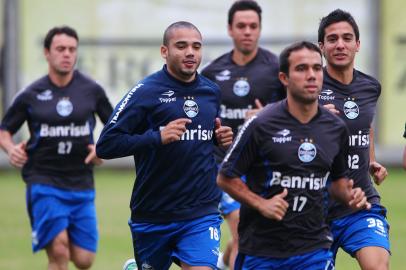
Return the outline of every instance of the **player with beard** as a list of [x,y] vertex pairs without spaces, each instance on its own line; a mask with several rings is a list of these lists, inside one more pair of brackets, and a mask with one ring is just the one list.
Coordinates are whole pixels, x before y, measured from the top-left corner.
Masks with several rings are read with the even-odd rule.
[[[333,179],[329,190],[335,198],[356,209],[370,207],[361,189],[352,187],[353,181],[347,179],[346,151],[348,147],[348,133],[343,121],[318,104],[318,96],[323,82],[322,59],[320,49],[311,42],[298,42],[284,49],[280,56],[280,79],[287,89],[287,99],[268,105],[260,112],[245,123],[236,137],[223,162],[217,180],[218,184],[234,198],[242,203],[240,215],[239,234],[239,251],[235,265],[235,269],[321,269],[333,269],[331,252],[329,250],[332,240],[328,226],[325,222],[325,213],[324,194],[327,188],[326,183],[329,177]],[[246,185],[241,179],[241,175],[246,175],[247,181]]]
[[171,24],[165,31],[161,48],[161,54],[167,64],[159,71],[145,78],[129,91],[115,109],[108,123],[102,131],[96,149],[98,156],[109,159],[133,155],[135,163],[137,177],[134,185],[130,204],[131,216],[129,223],[132,234],[135,259],[139,269],[168,269],[174,260],[184,269],[197,270],[215,269],[218,257],[220,236],[220,225],[222,221],[218,208],[221,192],[216,183],[216,165],[213,154],[214,142],[226,148],[232,142],[232,128],[222,126],[218,117],[219,112],[220,92],[218,86],[196,72],[201,61],[202,39],[200,32],[192,23],[182,21]]

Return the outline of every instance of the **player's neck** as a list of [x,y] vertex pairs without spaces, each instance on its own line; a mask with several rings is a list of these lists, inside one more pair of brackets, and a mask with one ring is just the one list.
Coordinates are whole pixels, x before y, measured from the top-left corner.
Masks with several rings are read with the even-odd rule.
[[342,69],[334,67],[330,65],[327,65],[327,71],[329,75],[329,76],[343,84],[347,85],[351,83],[353,79],[354,66],[352,65],[342,68]]
[[300,122],[300,123],[305,124],[309,123],[317,113],[318,109],[318,105],[317,100],[315,102],[308,104],[304,104],[303,102],[299,102],[292,98],[287,97],[287,100],[288,110],[290,114]]
[[237,65],[242,66],[246,65],[248,63],[253,60],[256,56],[258,51],[258,46],[257,48],[248,54],[244,54],[236,49],[234,49],[232,55],[232,59]]
[[73,71],[66,74],[59,74],[54,71],[49,71],[48,75],[53,84],[59,87],[63,87],[69,84],[73,77]]

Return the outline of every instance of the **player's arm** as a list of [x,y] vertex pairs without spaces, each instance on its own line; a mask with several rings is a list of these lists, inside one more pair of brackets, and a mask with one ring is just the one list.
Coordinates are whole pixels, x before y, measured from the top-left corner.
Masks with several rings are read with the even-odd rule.
[[0,146],[8,155],[9,160],[10,164],[18,168],[20,168],[26,163],[28,158],[25,149],[26,145],[25,141],[18,144],[16,144],[13,142],[11,133],[8,131],[0,129]]
[[243,204],[247,205],[252,208],[256,210],[269,219],[282,220],[288,208],[288,203],[284,199],[288,193],[286,188],[282,193],[276,195],[269,199],[266,199],[258,195],[251,191],[243,181],[239,177],[235,177],[231,178],[219,172],[217,179],[217,184],[226,192],[232,197],[236,200]]
[[374,132],[372,126],[370,129],[370,144],[369,146],[370,156],[369,171],[374,180],[374,182],[378,185],[380,185],[385,179],[388,174],[387,170],[384,166],[377,162],[375,157],[374,136]]
[[148,124],[146,120],[148,117],[148,108],[150,105],[150,99],[145,95],[148,91],[148,89],[143,89],[141,83],[127,93],[122,100],[118,104],[114,110],[108,122],[104,127],[96,144],[96,153],[98,157],[105,159],[110,159],[134,155],[137,151],[155,148],[162,144],[159,130],[153,130]]

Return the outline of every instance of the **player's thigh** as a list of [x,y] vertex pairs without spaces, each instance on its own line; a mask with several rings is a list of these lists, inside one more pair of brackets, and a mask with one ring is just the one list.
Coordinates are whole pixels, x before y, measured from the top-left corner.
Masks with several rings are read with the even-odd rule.
[[182,232],[177,242],[176,248],[173,255],[182,263],[192,267],[208,267],[216,270],[216,266],[218,258],[220,245],[220,226],[222,222],[221,216],[217,214],[212,214],[210,215],[185,222]]
[[60,199],[52,194],[45,185],[27,185],[27,194],[26,198],[27,202],[27,209],[29,214],[32,231],[32,248],[34,252],[36,252],[50,244],[54,238],[58,236],[61,232],[68,228],[69,224],[69,210]]
[[82,201],[75,201],[71,202],[72,209],[71,210],[71,215],[70,215],[68,232],[71,244],[78,247],[87,251],[89,251],[80,253],[86,254],[89,252],[89,254],[95,253],[97,251],[98,237],[97,220],[94,199],[87,199]]
[[130,220],[129,223],[133,241],[134,256],[137,264],[138,269],[168,269],[172,263],[172,253],[175,246],[172,242],[172,240],[176,235],[179,225],[176,223],[154,224],[148,223],[135,223]]
[[370,270],[384,270],[389,269],[389,259],[390,255],[388,251],[381,247],[370,246],[362,248],[355,253],[355,256],[358,262],[361,267],[361,269]]
[[[389,225],[386,219],[386,212],[384,208],[378,205],[374,205],[372,209],[358,212],[333,222],[332,227],[334,238],[335,246],[339,245],[345,251],[352,256],[355,256],[356,252],[366,247],[379,247],[385,250],[388,255],[390,253],[389,230]],[[337,231],[341,231],[338,234]]]

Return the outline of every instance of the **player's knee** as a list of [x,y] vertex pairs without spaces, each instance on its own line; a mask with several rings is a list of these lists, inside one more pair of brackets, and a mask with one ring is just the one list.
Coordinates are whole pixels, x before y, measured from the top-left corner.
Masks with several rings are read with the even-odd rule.
[[81,270],[85,270],[90,268],[91,267],[93,263],[95,258],[95,254],[91,253],[86,253],[88,254],[75,254],[75,256],[72,256],[72,261],[77,268]]

